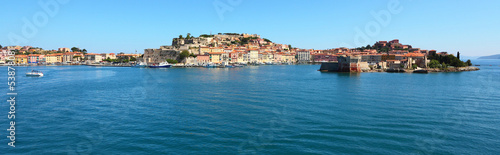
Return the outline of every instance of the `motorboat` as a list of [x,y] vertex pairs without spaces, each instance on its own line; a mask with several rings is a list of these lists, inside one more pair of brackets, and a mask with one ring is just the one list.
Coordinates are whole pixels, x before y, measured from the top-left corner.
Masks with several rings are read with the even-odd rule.
[[44,73],[43,75],[43,72],[35,70],[30,71],[32,72],[27,72],[26,75],[27,76],[39,77],[43,77]]
[[150,65],[147,67],[154,68],[170,68],[172,65],[167,62],[161,62],[163,63]]
[[141,62],[131,67],[137,67],[141,68],[149,66],[146,64],[148,63],[142,62]]
[[212,63],[210,63],[206,65],[203,67],[208,68],[215,68],[218,66]]

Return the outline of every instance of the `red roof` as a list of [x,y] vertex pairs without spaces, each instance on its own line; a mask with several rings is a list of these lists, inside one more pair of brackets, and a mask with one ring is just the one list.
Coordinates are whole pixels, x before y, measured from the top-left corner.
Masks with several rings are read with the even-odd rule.
[[225,52],[209,52],[209,54],[215,55],[219,54],[223,54]]

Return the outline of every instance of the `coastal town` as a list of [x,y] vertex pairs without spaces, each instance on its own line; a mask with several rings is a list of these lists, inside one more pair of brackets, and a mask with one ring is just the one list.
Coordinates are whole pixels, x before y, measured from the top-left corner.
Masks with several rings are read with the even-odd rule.
[[[323,63],[319,71],[332,72],[371,72],[375,71],[402,72],[419,70],[432,71],[454,71],[477,70],[477,67],[467,67],[472,65],[470,61],[462,62],[458,51],[456,55],[446,52],[416,48],[408,44],[403,44],[397,39],[389,41],[379,41],[371,45],[355,48],[338,48],[321,50],[296,48],[291,45],[275,43],[256,34],[221,33],[208,35],[204,34],[194,38],[189,32],[185,37],[181,35],[177,38],[173,38],[170,46],[161,46],[157,49],[145,49],[143,54],[109,53],[88,53],[86,49],[74,48],[59,48],[55,50],[45,50],[41,48],[28,46],[12,46],[0,47],[0,64],[12,61],[17,65],[101,65],[120,64],[120,66],[131,66],[138,63],[157,64],[167,61],[175,66],[197,66],[201,67],[209,65],[218,66],[227,66],[235,64],[244,65],[273,65],[312,64]],[[7,51],[16,53],[14,61],[7,59]]]

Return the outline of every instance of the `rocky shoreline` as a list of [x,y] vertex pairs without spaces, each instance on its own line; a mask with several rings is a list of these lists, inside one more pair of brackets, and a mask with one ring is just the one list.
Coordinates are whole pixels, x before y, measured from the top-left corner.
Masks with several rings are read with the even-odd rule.
[[430,72],[457,72],[470,71],[474,71],[481,70],[477,67],[458,67],[454,68],[447,68],[443,70],[435,68],[433,69],[426,69]]
[[415,70],[409,69],[404,69],[392,70],[388,69],[386,70],[378,69],[363,71],[364,72],[382,72],[401,73],[428,73],[447,72],[459,72],[470,71],[474,71],[481,70],[477,67],[458,67],[456,68],[449,68],[443,69],[435,68],[419,69]]

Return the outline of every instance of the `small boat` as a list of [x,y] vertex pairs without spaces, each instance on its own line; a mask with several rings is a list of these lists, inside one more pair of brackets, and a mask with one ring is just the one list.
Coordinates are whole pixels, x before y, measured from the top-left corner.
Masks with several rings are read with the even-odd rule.
[[147,67],[152,68],[170,68],[172,65],[167,62],[161,62],[163,63],[150,65]]
[[42,77],[43,76],[43,72],[35,70],[30,71],[32,72],[27,72],[26,75],[27,76]]
[[131,67],[136,67],[141,68],[149,66],[146,64],[148,63],[142,62],[141,62]]
[[218,66],[212,63],[210,63],[206,65],[203,67],[208,68],[215,68]]
[[428,71],[423,69],[419,70],[414,70],[413,73],[428,73]]

